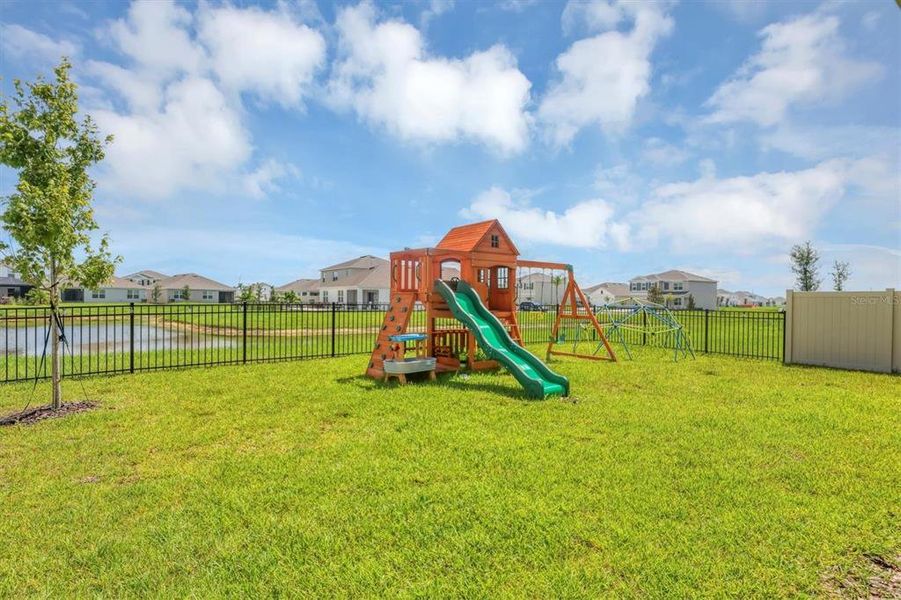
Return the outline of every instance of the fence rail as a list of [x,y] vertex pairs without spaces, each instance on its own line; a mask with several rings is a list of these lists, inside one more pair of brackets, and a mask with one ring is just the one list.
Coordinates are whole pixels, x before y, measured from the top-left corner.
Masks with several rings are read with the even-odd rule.
[[[67,307],[61,311],[64,334],[62,369],[64,377],[132,372],[173,368],[321,358],[369,353],[388,305],[222,304],[172,304],[162,305],[134,304],[130,305],[91,305]],[[692,339],[694,351],[781,360],[784,342],[784,314],[779,312],[726,310],[722,311],[685,310],[675,313]],[[0,309],[0,382],[32,381],[49,377],[49,307],[13,307]],[[553,306],[545,312],[519,312],[519,322],[524,344],[547,343],[556,314]],[[629,345],[669,345],[666,338],[651,340],[631,330],[626,338]],[[417,309],[409,321],[411,331],[425,331],[425,310]]]

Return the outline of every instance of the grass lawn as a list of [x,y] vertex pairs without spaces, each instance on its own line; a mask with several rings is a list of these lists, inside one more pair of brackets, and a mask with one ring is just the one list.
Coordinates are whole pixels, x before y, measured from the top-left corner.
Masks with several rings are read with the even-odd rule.
[[[554,367],[572,379],[573,400],[526,401],[510,375],[483,374],[397,388],[359,377],[367,357],[150,373],[84,380],[87,396],[100,403],[99,409],[36,425],[0,428],[0,595],[86,596],[257,596],[283,593],[308,596],[619,597],[779,597],[823,594],[830,590],[865,595],[871,555],[895,561],[901,552],[901,378],[881,375],[786,366],[777,363],[705,356],[673,364],[648,350],[635,361],[612,364],[557,360]],[[0,413],[22,408],[31,385],[0,386]],[[81,383],[68,381],[69,400],[83,399]]]

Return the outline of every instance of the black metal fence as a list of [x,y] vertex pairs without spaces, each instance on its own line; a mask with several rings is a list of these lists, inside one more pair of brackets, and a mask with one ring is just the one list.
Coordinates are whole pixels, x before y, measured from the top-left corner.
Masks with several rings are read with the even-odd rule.
[[[682,328],[694,352],[731,355],[742,357],[777,360],[783,360],[785,317],[784,312],[764,309],[726,309],[714,310],[702,309],[690,310],[685,309],[670,311]],[[649,317],[645,313],[630,321],[631,327],[620,329],[622,341],[616,335],[607,335],[615,351],[619,351],[623,341],[630,346],[654,346],[672,349],[677,342],[675,331],[662,331],[665,327],[648,322]],[[551,306],[545,311],[519,312],[518,319],[524,343],[545,343],[549,340],[556,313],[556,307]],[[617,308],[606,313],[599,307],[592,307],[606,331],[612,320],[621,321],[627,317],[631,309]],[[565,344],[579,333],[571,330],[562,332],[569,337],[561,342]],[[592,332],[586,331],[587,341],[595,341]]]
[[[136,304],[128,305],[91,305],[64,307],[61,320],[64,334],[62,369],[63,377],[142,371],[160,369],[332,357],[370,353],[387,305],[220,304],[170,304],[162,305]],[[782,312],[749,310],[683,311],[674,313],[690,336],[695,351],[780,360],[783,352],[784,316]],[[26,381],[50,377],[49,307],[0,307],[0,382]],[[540,344],[549,341],[556,312],[553,306],[545,312],[520,312],[518,317],[524,344]],[[631,345],[668,345],[666,338],[652,339],[630,330],[626,341]],[[419,308],[412,313],[409,330],[425,331],[425,312]]]

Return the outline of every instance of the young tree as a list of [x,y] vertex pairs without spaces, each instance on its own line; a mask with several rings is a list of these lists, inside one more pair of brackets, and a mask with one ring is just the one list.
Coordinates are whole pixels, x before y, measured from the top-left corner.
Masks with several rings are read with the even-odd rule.
[[24,302],[29,305],[35,306],[46,305],[49,301],[49,294],[46,289],[38,287],[31,287],[26,293],[23,298]]
[[245,303],[252,303],[254,300],[254,293],[252,287],[241,284],[238,285],[239,293],[239,301]]
[[662,304],[664,301],[663,295],[657,283],[653,284],[650,284],[647,291],[647,301],[655,303]]
[[831,273],[833,281],[833,287],[835,291],[843,291],[845,285],[851,274],[849,262],[835,260],[833,263],[833,269]]
[[154,284],[151,290],[151,301],[155,304],[159,304],[162,296],[162,291],[161,287],[158,283],[154,283]]
[[[91,205],[95,185],[87,171],[104,158],[104,147],[113,137],[100,137],[95,123],[87,115],[79,123],[77,86],[69,79],[70,63],[64,57],[54,70],[55,81],[49,82],[40,77],[32,84],[14,80],[14,92],[9,104],[6,97],[0,98],[0,163],[17,171],[18,179],[15,192],[1,200],[4,207],[0,220],[13,241],[11,248],[0,243],[0,252],[23,280],[48,293],[50,301],[52,409],[58,409],[62,401],[59,315],[60,287],[66,281],[78,281],[87,289],[98,287],[113,275],[114,264],[122,259],[110,255],[107,235],[103,236],[96,248],[91,245],[90,233],[98,228]],[[76,251],[84,258],[80,261],[75,258]]]
[[696,308],[696,302],[692,294],[689,294],[687,298],[687,308],[690,310],[695,310]]
[[182,288],[181,293],[182,300],[186,302],[190,301],[191,288],[187,284]]
[[[558,305],[561,303],[561,299],[559,291],[559,286],[563,283],[564,279],[561,275],[554,275],[551,282],[554,286],[555,292],[555,304]],[[543,298],[541,301],[543,302]]]
[[800,291],[815,291],[819,288],[821,281],[818,277],[818,269],[819,253],[814,249],[809,240],[803,244],[793,245],[790,256],[792,264],[791,268],[796,277],[796,285]]
[[285,292],[282,297],[283,301],[290,304],[294,304],[299,303],[300,299],[297,293],[291,290]]

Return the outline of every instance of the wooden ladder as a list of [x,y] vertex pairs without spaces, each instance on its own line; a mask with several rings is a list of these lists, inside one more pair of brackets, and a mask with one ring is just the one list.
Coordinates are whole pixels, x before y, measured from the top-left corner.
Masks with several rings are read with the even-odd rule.
[[406,333],[414,309],[416,292],[393,292],[390,298],[391,302],[383,320],[367,367],[366,374],[371,377],[380,378],[384,376],[383,365],[384,361],[395,358],[396,354],[392,347],[394,343],[389,340],[390,336]]

